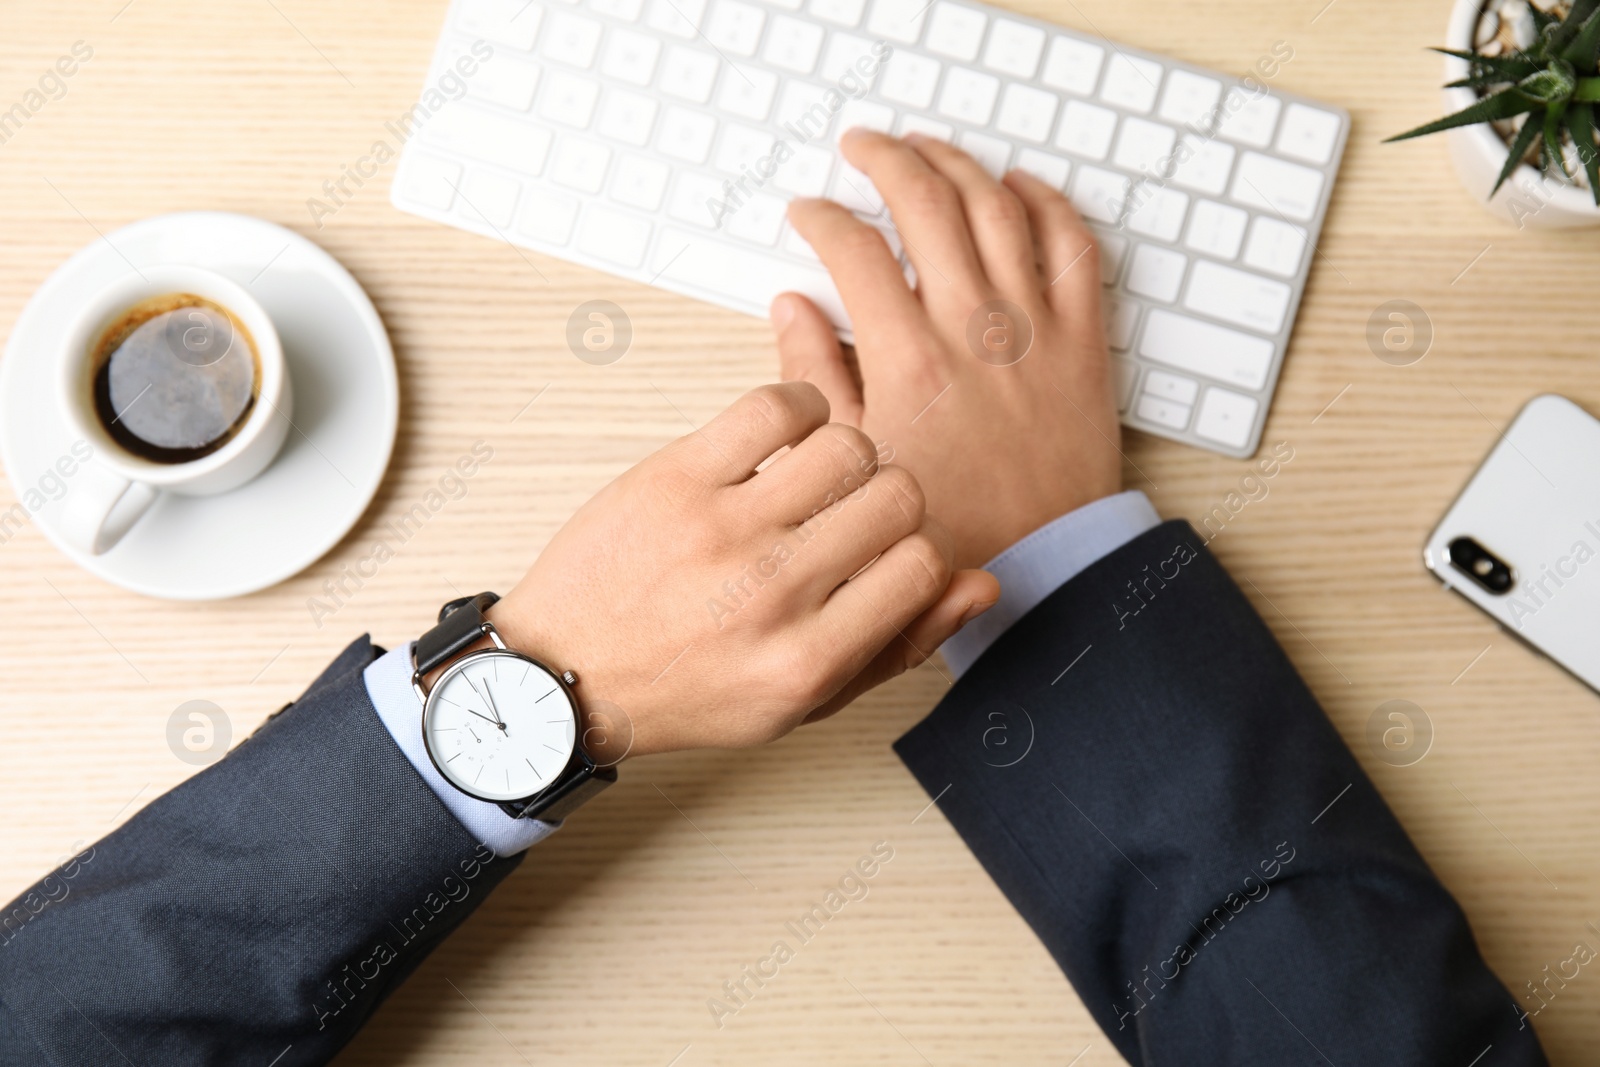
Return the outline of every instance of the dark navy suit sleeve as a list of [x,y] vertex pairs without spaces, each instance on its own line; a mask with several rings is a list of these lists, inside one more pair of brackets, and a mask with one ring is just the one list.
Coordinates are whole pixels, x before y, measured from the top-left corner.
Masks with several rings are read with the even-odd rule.
[[401,754],[370,703],[361,673],[376,653],[365,637],[347,648],[298,701],[272,718],[225,758],[149,804],[111,835],[74,855],[0,914],[0,1065],[82,1065],[321,1064],[347,1042],[381,1002],[521,859],[499,859],[470,837]]
[[1068,582],[990,647],[932,714],[898,741],[897,752],[1054,957],[1120,1053],[1138,1067],[1179,1064],[1279,1067],[1286,1064],[1524,1067],[1546,1062],[1532,1028],[1482,958],[1462,910],[1428,867],[1252,607],[1186,522],[1169,522],[1142,535]]

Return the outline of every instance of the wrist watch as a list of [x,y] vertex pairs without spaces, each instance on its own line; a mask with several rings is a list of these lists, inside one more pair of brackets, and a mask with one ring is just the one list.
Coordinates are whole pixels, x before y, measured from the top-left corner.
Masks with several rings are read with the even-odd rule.
[[[513,818],[563,819],[618,778],[615,766],[598,767],[582,744],[577,702],[571,688],[578,680],[571,671],[559,673],[532,658],[508,648],[484,613],[500,598],[488,592],[445,603],[436,626],[417,640],[412,650],[413,687],[423,705],[423,738],[428,757],[447,783],[469,796],[497,804]],[[430,690],[423,690],[424,677],[441,667],[446,668]],[[495,647],[466,651],[487,635]]]

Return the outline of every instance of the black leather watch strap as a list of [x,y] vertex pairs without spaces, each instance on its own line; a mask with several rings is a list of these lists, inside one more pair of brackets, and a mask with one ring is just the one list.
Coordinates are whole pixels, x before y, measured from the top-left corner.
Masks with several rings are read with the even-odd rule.
[[441,608],[439,623],[416,641],[414,648],[415,669],[420,674],[426,674],[437,668],[484,636],[485,612],[499,600],[498,594],[485,592],[448,602]]

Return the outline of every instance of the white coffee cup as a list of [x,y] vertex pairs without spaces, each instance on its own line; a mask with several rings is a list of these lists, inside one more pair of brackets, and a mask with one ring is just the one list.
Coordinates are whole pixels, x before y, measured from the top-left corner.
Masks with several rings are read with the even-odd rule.
[[[267,312],[242,286],[215,272],[191,266],[157,264],[119,281],[91,297],[65,332],[59,356],[59,403],[72,432],[91,446],[94,454],[64,501],[60,529],[81,550],[98,555],[114,547],[164,492],[198,496],[221,494],[247,483],[267,468],[285,442],[292,415],[292,392],[279,338]],[[94,400],[95,350],[106,332],[131,308],[148,299],[179,293],[195,295],[225,308],[247,329],[259,360],[259,380],[255,400],[243,424],[219,450],[182,463],[160,463],[131,453],[115,441],[101,423]]]

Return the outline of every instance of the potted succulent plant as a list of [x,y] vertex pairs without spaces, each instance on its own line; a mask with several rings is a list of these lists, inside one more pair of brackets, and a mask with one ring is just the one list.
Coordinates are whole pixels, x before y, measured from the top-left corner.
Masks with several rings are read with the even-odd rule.
[[1395,141],[1449,130],[1453,160],[1464,182],[1493,211],[1522,226],[1571,226],[1600,224],[1600,154],[1595,137],[1600,100],[1600,0],[1456,0],[1445,48],[1436,49],[1446,55],[1445,103],[1450,115],[1389,139]]

